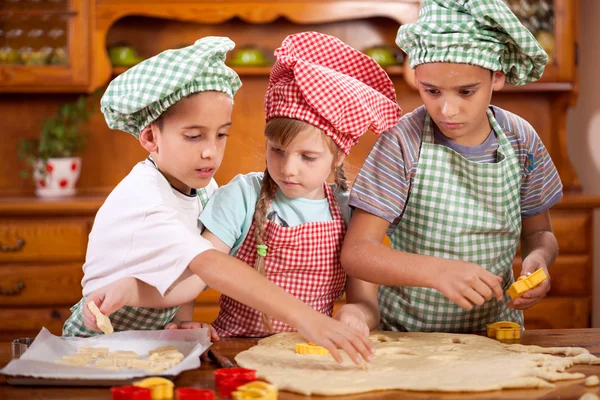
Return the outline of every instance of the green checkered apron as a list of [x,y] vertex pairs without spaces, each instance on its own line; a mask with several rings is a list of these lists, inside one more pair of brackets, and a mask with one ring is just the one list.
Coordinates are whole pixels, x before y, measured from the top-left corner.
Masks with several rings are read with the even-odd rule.
[[200,201],[202,208],[203,209],[204,209],[209,200],[209,198],[207,190],[204,188],[199,188],[201,189],[197,189],[197,195]]
[[[512,147],[490,110],[486,113],[499,142],[497,162],[489,164],[469,161],[448,147],[434,144],[433,125],[429,115],[425,117],[422,142],[418,168],[404,214],[397,228],[390,238],[392,248],[406,252],[448,259],[458,259],[478,264],[492,273],[503,277],[502,285],[505,291],[513,282],[512,263],[519,241],[521,230],[520,199],[521,173],[520,163]],[[468,311],[455,304],[435,289],[418,287],[380,286],[378,292],[382,323],[385,329],[407,331],[469,332],[485,330],[485,324],[507,319],[523,325],[523,312],[507,308],[508,297],[499,302],[494,298]]]
[[[115,331],[140,330],[159,330],[172,321],[180,306],[168,308],[153,308],[133,307],[125,306],[109,316]],[[88,337],[103,334],[100,332],[95,332],[87,329],[83,322],[83,308],[86,300],[85,296],[75,305],[70,310],[72,314],[66,321],[63,326],[62,336],[69,336]]]

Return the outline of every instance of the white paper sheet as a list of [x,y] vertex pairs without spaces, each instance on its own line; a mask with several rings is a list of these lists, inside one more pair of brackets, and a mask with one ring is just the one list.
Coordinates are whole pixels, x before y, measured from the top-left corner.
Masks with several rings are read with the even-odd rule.
[[108,347],[110,351],[123,350],[135,351],[142,359],[146,359],[149,351],[162,346],[171,345],[175,346],[185,357],[180,364],[166,370],[158,375],[176,375],[183,371],[198,368],[200,364],[200,355],[212,345],[208,337],[207,328],[182,330],[142,331],[127,331],[87,338],[67,338],[54,336],[44,327],[37,336],[32,344],[21,357],[8,363],[6,367],[0,370],[0,374],[11,376],[24,376],[49,379],[79,379],[83,380],[126,379],[148,376],[148,372],[138,369],[121,368],[120,371],[112,371],[96,368],[62,365],[54,363],[65,355],[71,355],[76,353],[78,348],[84,345],[95,347]]

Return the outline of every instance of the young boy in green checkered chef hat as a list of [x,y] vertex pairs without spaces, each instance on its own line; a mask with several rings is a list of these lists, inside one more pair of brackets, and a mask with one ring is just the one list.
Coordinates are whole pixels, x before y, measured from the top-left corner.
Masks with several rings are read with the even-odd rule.
[[339,359],[338,345],[358,361],[358,352],[368,359],[373,349],[368,338],[337,321],[320,314],[264,277],[241,261],[215,250],[210,242],[200,235],[202,227],[198,225],[198,215],[217,186],[212,176],[220,166],[231,124],[233,97],[241,85],[238,75],[224,64],[225,54],[235,46],[230,39],[222,37],[205,37],[191,46],[176,50],[168,50],[133,67],[111,82],[101,101],[101,109],[110,128],[123,130],[135,136],[150,156],[135,166],[110,194],[98,212],[90,235],[84,271],[82,300],[71,309],[72,314],[63,327],[63,336],[91,336],[100,333],[94,317],[87,305],[91,300],[110,318],[116,331],[201,327],[199,323],[191,323],[195,299],[207,284],[245,304],[286,321],[311,340],[328,348]]
[[[521,275],[527,275],[541,268],[547,273],[557,254],[557,241],[553,234],[548,210],[562,198],[562,185],[547,151],[531,125],[517,115],[489,104],[492,94],[506,84],[521,85],[540,79],[548,57],[535,39],[501,0],[424,0],[417,22],[399,27],[396,43],[406,52],[415,71],[415,80],[424,105],[402,117],[396,127],[381,136],[366,160],[354,184],[349,205],[356,208],[343,246],[342,263],[348,274],[357,278],[380,284],[378,296],[383,327],[390,330],[465,332],[485,330],[485,325],[504,319],[523,325],[522,310],[536,304],[550,289],[550,279],[511,303],[504,293],[514,281],[512,263],[517,247],[521,243],[523,261]],[[380,244],[386,232],[390,238],[391,249]]]

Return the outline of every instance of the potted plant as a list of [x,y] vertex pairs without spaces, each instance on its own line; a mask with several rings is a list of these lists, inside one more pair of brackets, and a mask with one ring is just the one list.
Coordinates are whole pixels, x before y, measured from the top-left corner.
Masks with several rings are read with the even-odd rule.
[[[80,128],[93,115],[93,110],[88,104],[87,97],[81,96],[76,102],[63,105],[55,115],[44,120],[40,137],[36,139],[23,139],[19,141],[19,158],[26,160],[28,165],[32,168],[34,181],[36,186],[36,195],[43,197],[55,197],[70,196],[76,193],[75,187],[81,171],[81,158],[76,156],[84,146],[88,135]],[[30,175],[29,171],[21,171],[22,176],[27,179]]]

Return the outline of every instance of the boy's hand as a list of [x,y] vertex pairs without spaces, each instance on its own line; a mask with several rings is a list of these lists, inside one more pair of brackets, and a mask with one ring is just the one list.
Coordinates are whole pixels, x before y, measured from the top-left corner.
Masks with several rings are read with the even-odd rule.
[[365,361],[370,362],[374,351],[373,345],[367,336],[334,319],[311,310],[298,318],[301,323],[293,325],[298,328],[298,332],[311,342],[326,348],[331,354],[337,362],[341,363],[342,359],[339,351],[339,347],[344,350],[355,364],[361,364],[361,356]]
[[192,321],[179,321],[177,322],[172,322],[168,324],[163,328],[166,330],[189,329],[195,329],[208,328],[208,338],[212,340],[216,341],[220,339],[215,328],[211,324]]
[[370,332],[370,330],[367,324],[365,313],[357,306],[354,304],[344,304],[335,315],[334,318],[335,319],[365,335],[368,336]]
[[109,316],[127,304],[129,297],[137,287],[136,278],[128,277],[115,282],[93,292],[86,297],[86,301],[83,308],[83,319],[85,327],[90,330],[96,332],[101,332],[96,323],[96,319],[87,306],[89,302],[94,301],[100,310],[104,315]]
[[476,264],[462,261],[445,260],[446,262],[441,266],[434,289],[439,291],[450,300],[467,310],[471,310],[474,305],[483,305],[485,301],[490,300],[494,297],[498,300],[502,300],[504,295],[501,285],[502,278],[493,274]]
[[547,266],[544,258],[533,253],[532,253],[523,260],[522,267],[521,276],[527,276],[539,269],[543,269],[548,278],[534,288],[524,293],[523,296],[509,302],[507,306],[518,310],[522,310],[530,307],[537,303],[547,294],[551,287],[551,281]]

